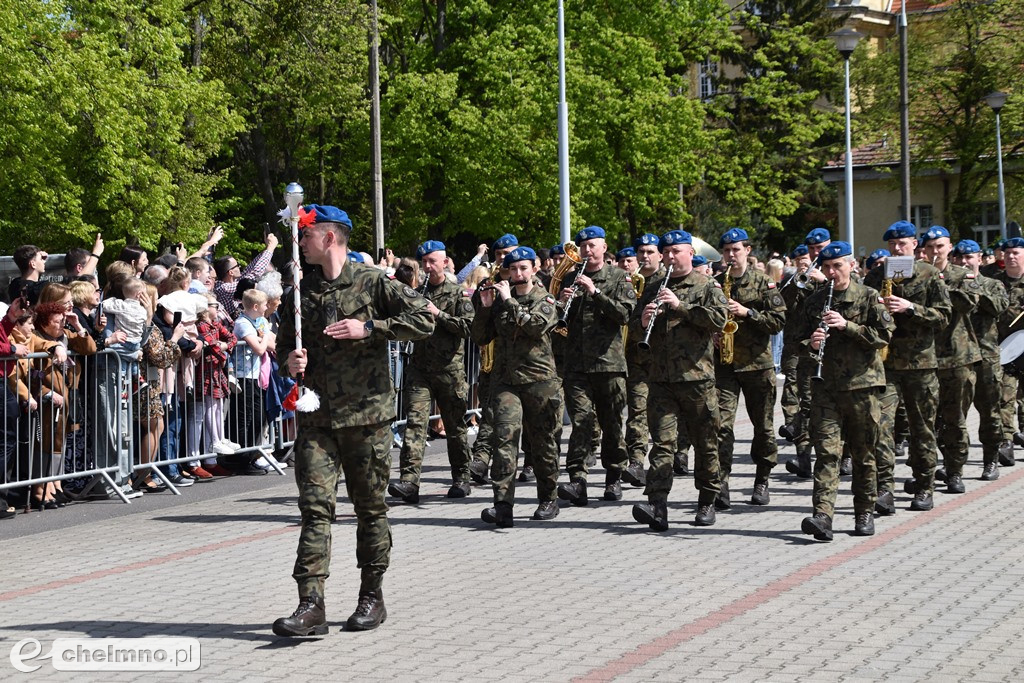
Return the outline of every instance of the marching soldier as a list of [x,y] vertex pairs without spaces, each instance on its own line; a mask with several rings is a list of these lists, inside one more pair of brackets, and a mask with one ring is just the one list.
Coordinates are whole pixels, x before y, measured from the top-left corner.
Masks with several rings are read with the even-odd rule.
[[572,287],[563,289],[560,295],[561,307],[569,307],[566,348],[572,351],[565,355],[564,395],[572,425],[566,464],[570,482],[558,485],[558,496],[578,506],[587,504],[587,457],[591,452],[595,421],[602,429],[601,462],[606,471],[604,499],[611,501],[622,499],[620,478],[628,463],[623,433],[622,414],[626,407],[626,364],[623,346],[622,326],[627,323],[636,303],[636,297],[630,278],[617,268],[606,266],[604,259],[607,248],[604,230],[596,225],[580,230],[575,240],[584,261]]
[[638,271],[638,264],[635,249],[632,247],[627,247],[620,250],[616,253],[616,266],[630,275]]
[[[797,361],[802,347],[796,331],[800,321],[797,311],[799,305],[806,296],[804,288],[796,286],[798,277],[810,268],[811,262],[806,244],[800,244],[791,252],[790,257],[797,269],[790,279],[779,289],[787,309],[786,323],[784,327],[781,369],[785,377],[781,399],[783,422],[779,429],[779,435],[791,442],[795,439],[800,404],[797,392]],[[810,464],[810,455],[807,454],[807,469],[799,471],[799,476],[806,478],[811,477]]]
[[839,464],[846,445],[852,458],[855,535],[874,535],[873,510],[877,491],[875,453],[879,436],[880,398],[886,387],[885,371],[879,352],[888,342],[895,326],[891,315],[880,302],[876,291],[851,279],[854,263],[850,243],[837,240],[821,251],[819,261],[822,274],[833,282],[831,287],[819,287],[804,303],[797,333],[811,354],[821,356],[821,381],[812,381],[811,430],[817,456],[814,468],[813,515],[802,520],[802,531],[818,540],[831,541],[833,537],[833,519],[839,480]]
[[996,480],[999,475],[999,461],[1004,458],[1012,461],[1013,449],[1009,439],[1004,439],[1000,410],[1002,387],[1004,379],[1000,358],[998,320],[1009,304],[1005,288],[996,280],[979,274],[982,252],[980,245],[974,240],[960,240],[954,251],[954,260],[974,274],[980,290],[978,305],[971,314],[971,323],[978,340],[981,358],[975,366],[976,380],[973,403],[979,414],[979,436],[983,449],[983,465],[982,480]]
[[973,399],[975,383],[975,365],[982,358],[970,317],[979,303],[981,288],[973,272],[950,263],[949,258],[953,247],[948,232],[943,226],[933,226],[923,235],[927,258],[940,273],[948,289],[952,307],[950,321],[936,336],[939,390],[938,404],[939,418],[938,443],[943,456],[944,468],[936,473],[944,472],[948,493],[959,494],[965,491],[962,476],[970,445],[966,416]]
[[426,280],[423,295],[427,301],[427,307],[435,321],[435,332],[424,341],[416,344],[404,371],[404,404],[407,410],[407,420],[404,440],[400,455],[400,481],[389,485],[389,493],[409,503],[418,503],[420,478],[432,397],[437,401],[447,435],[447,448],[453,482],[447,494],[448,498],[462,498],[470,493],[470,457],[465,420],[468,396],[464,360],[464,340],[468,338],[473,315],[473,306],[461,287],[445,277],[446,252],[444,243],[429,239],[416,249]]
[[[900,400],[905,404],[910,428],[909,462],[914,474],[914,498],[909,509],[917,511],[933,509],[933,479],[936,466],[936,445],[935,426],[938,394],[936,338],[949,321],[952,307],[947,289],[938,271],[925,261],[916,261],[910,276],[893,283],[893,295],[886,298],[885,305],[897,324],[885,360],[887,387],[882,400],[882,431],[877,454],[878,484],[877,512],[883,515],[895,514],[894,487],[895,449],[892,417]],[[917,242],[917,227],[906,221],[899,221],[888,228],[882,237],[893,256],[913,256]],[[866,275],[865,284],[882,292],[885,271],[877,268]]]
[[[1024,238],[1016,237],[1007,240],[1002,244],[1003,268],[997,271],[992,277],[1003,285],[1008,295],[1008,306],[998,320],[1000,343],[1013,333],[1024,328],[1021,324],[1021,314],[1024,310]],[[1004,435],[1006,441],[1017,441],[1014,427],[1016,418],[1018,388],[1019,380],[1008,373],[1004,373],[1003,377],[1001,406]],[[1000,463],[1005,466],[1015,466],[1015,460],[1011,449],[1008,457],[1000,456]]]
[[481,513],[482,520],[502,528],[512,527],[518,447],[522,430],[528,431],[527,438],[533,449],[539,505],[532,518],[536,520],[550,520],[558,515],[556,488],[558,473],[558,438],[561,428],[561,383],[557,376],[550,343],[550,333],[558,319],[555,302],[534,280],[537,269],[535,251],[529,247],[517,246],[504,257],[503,264],[509,276],[481,292],[472,328],[473,338],[479,345],[495,342],[491,394],[491,414],[493,418],[494,459],[491,469],[495,504]]
[[[721,491],[714,506],[721,511],[730,509],[729,481],[734,451],[734,425],[741,391],[753,431],[750,455],[756,466],[754,488],[750,503],[756,505],[767,505],[771,499],[768,490],[770,472],[777,463],[777,451],[773,423],[776,394],[776,379],[770,337],[781,330],[785,322],[786,308],[775,282],[763,272],[748,267],[748,257],[751,251],[748,234],[742,228],[731,228],[720,237],[719,248],[728,269],[716,277],[720,284],[729,283],[728,304],[730,317],[737,323],[737,328],[730,341],[726,332],[721,334],[715,369],[720,419],[718,452],[720,461]],[[731,345],[731,358],[726,356],[727,344]]]
[[717,451],[719,418],[715,387],[713,335],[720,331],[726,320],[727,302],[716,282],[692,270],[693,247],[690,233],[675,229],[661,237],[659,245],[666,268],[671,267],[671,276],[653,281],[647,287],[630,321],[630,336],[642,340],[650,326],[651,367],[658,370],[648,377],[650,395],[647,407],[653,443],[645,491],[649,502],[633,506],[633,518],[657,531],[668,530],[667,500],[673,481],[672,468],[679,422],[685,421],[694,447],[694,484],[699,493],[695,524],[702,526],[714,525],[715,519],[714,502],[720,490],[719,460]]

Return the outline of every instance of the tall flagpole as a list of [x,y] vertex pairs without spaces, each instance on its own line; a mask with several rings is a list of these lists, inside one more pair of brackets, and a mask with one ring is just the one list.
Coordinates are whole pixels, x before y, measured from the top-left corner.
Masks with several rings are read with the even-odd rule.
[[560,224],[560,243],[568,242],[570,238],[569,166],[568,137],[568,107],[566,99],[565,72],[564,19],[563,0],[558,0],[558,18],[557,22],[558,40],[559,97],[558,108],[558,146],[559,168]]
[[900,118],[901,150],[901,200],[903,208],[903,218],[907,221],[911,220],[910,154],[909,145],[909,93],[908,70],[908,44],[906,8],[907,0],[901,0],[901,12],[899,22],[900,61]]
[[383,191],[381,161],[380,100],[379,65],[379,33],[377,0],[370,0],[371,18],[369,57],[369,73],[371,92],[371,118],[372,154],[371,164],[372,168],[375,236],[375,246],[379,255],[385,247],[383,207]]

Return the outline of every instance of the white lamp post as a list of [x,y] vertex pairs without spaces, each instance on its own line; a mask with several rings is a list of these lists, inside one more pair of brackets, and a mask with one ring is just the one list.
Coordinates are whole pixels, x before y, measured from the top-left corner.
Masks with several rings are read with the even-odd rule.
[[828,36],[832,39],[844,60],[845,78],[844,88],[845,98],[845,194],[846,240],[852,247],[854,243],[853,181],[852,162],[851,127],[850,82],[850,58],[858,43],[864,35],[850,28],[843,28]]
[[1007,94],[998,91],[989,94],[984,98],[987,104],[991,107],[995,114],[997,150],[997,177],[1000,235],[1002,239],[1007,239],[1006,220],[1006,211],[1001,148],[1000,113],[1007,99]]

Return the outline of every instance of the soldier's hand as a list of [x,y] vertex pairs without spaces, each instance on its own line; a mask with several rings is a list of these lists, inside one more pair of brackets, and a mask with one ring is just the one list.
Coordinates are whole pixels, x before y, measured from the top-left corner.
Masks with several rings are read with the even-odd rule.
[[435,317],[439,315],[440,311],[433,302],[427,300],[427,310]]
[[567,302],[573,293],[573,289],[568,287],[562,289],[559,295],[559,302],[563,304]]
[[814,282],[819,283],[825,282],[826,278],[819,268],[813,270],[809,270],[806,274],[809,279]]
[[304,373],[307,366],[307,353],[305,348],[294,350],[289,353],[286,363],[288,371],[290,376],[295,377]]
[[885,304],[888,310],[892,313],[901,313],[906,312],[909,308],[912,302],[897,296],[890,296],[885,299]]
[[494,290],[503,301],[508,301],[511,297],[511,292],[510,285],[508,280],[502,280],[494,285]]
[[727,303],[728,309],[735,317],[747,317],[750,310],[733,299],[729,299]]
[[480,302],[483,307],[488,308],[493,305],[495,294],[493,287],[484,288],[479,290]]
[[341,340],[345,339],[360,340],[366,338],[369,334],[365,327],[364,321],[353,319],[344,319],[336,322],[332,323],[325,328],[324,333],[334,339]]
[[592,279],[582,272],[576,276],[576,284],[583,288],[587,293],[593,295],[596,290],[596,287]]
[[823,320],[830,329],[845,330],[847,326],[847,320],[834,310],[831,310],[823,316]]
[[645,306],[644,310],[642,314],[641,321],[642,325],[646,328],[650,323],[651,318],[655,313],[657,309],[657,303],[651,302]]
[[825,331],[819,327],[813,331],[810,340],[810,346],[812,350],[817,351],[825,339],[827,335]]
[[680,301],[677,295],[668,288],[661,288],[655,300],[658,302],[668,306],[674,310],[679,308]]

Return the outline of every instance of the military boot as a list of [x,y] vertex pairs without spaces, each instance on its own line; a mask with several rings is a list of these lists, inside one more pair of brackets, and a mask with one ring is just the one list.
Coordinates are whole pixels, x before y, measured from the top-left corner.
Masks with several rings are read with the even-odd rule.
[[992,481],[999,478],[999,470],[997,462],[993,461],[984,463],[983,472],[980,479],[984,481]]
[[494,507],[484,509],[481,513],[481,519],[485,522],[496,525],[500,528],[509,528],[514,526],[513,512],[513,508],[512,504],[505,502],[497,502]]
[[522,483],[527,483],[535,481],[536,479],[534,468],[532,465],[524,465],[524,466],[518,477],[518,481]]
[[359,596],[357,607],[346,623],[347,630],[362,631],[375,629],[386,620],[387,614],[381,589],[363,592]]
[[917,483],[915,479],[911,478],[904,481],[904,492],[910,495],[914,495],[917,493],[918,487]]
[[932,510],[934,506],[932,494],[926,490],[922,489],[917,491],[914,498],[911,503],[910,510],[915,511],[927,511]]
[[934,479],[937,481],[943,482],[947,481],[947,475],[946,471],[944,467],[940,467],[935,470]]
[[839,474],[842,476],[848,476],[852,474],[853,470],[852,457],[848,456],[842,456],[840,463]]
[[869,536],[874,535],[875,531],[872,511],[861,511],[856,513],[855,518],[855,526],[854,535],[859,536]]
[[811,448],[805,448],[798,451],[796,458],[787,460],[785,464],[787,471],[803,479],[811,478],[813,474],[811,459]]
[[716,510],[723,511],[730,510],[731,506],[728,482],[722,480],[721,484],[720,491],[714,502],[714,506]]
[[882,516],[890,516],[895,514],[896,510],[893,493],[890,491],[883,491],[878,494],[875,505],[875,511]]
[[1003,441],[998,448],[998,464],[1005,467],[1014,466],[1015,462],[1013,445],[1007,441]]
[[611,471],[606,474],[605,488],[603,498],[606,501],[617,501],[622,499],[622,493],[619,472]]
[[533,520],[546,521],[553,519],[559,515],[559,508],[556,501],[543,501],[538,506],[532,517]]
[[750,502],[753,505],[760,505],[758,506],[768,505],[770,501],[770,496],[768,490],[769,481],[767,477],[758,477],[755,479],[753,493]]
[[621,478],[630,485],[640,487],[645,486],[645,472],[642,463],[636,462],[631,462],[622,472]]
[[569,501],[576,506],[584,506],[588,504],[587,489],[587,483],[585,479],[581,478],[576,478],[567,483],[558,484],[557,490],[557,494],[560,499]]
[[1024,447],[1024,432],[1018,432],[1013,433],[1012,439],[1013,443],[1018,446]]
[[463,498],[468,496],[471,492],[471,485],[468,480],[454,481],[446,495],[447,498]]
[[950,474],[947,480],[947,493],[956,494],[961,494],[965,492],[965,486],[963,482],[961,474]]
[[273,623],[272,630],[276,635],[284,637],[298,637],[318,635],[324,635],[328,633],[328,626],[326,621],[324,600],[315,589],[310,596],[300,598],[298,606],[291,616],[279,618]]
[[811,535],[817,540],[828,542],[833,540],[832,522],[832,518],[826,514],[821,512],[815,512],[813,516],[804,518],[801,525],[801,529],[804,534]]
[[716,513],[713,503],[698,504],[697,514],[696,512],[694,523],[697,526],[713,526],[716,520]]
[[419,502],[419,486],[413,483],[405,481],[399,481],[388,486],[388,490],[389,494],[402,500],[407,503],[416,504]]
[[667,500],[653,501],[646,503],[635,504],[632,509],[633,516],[636,521],[648,525],[652,530],[661,532],[668,530],[667,511]]
[[690,474],[688,459],[688,452],[682,452],[674,454],[673,467],[673,471],[676,476],[686,476]]
[[795,424],[784,424],[778,429],[779,436],[791,443],[795,441],[796,433]]
[[488,464],[478,459],[473,459],[469,465],[470,475],[472,480],[479,485],[486,485],[488,483]]

